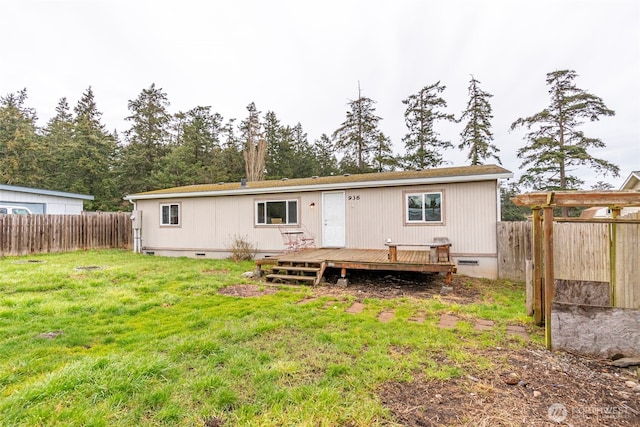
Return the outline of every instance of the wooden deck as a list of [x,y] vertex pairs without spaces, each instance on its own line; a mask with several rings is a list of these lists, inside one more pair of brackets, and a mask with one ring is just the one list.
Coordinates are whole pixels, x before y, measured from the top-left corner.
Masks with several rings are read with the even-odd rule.
[[447,273],[447,282],[450,282],[451,274],[456,272],[456,265],[450,261],[446,262],[430,262],[430,252],[426,250],[397,250],[397,261],[390,261],[389,251],[384,249],[342,249],[307,249],[257,261],[258,267],[264,264],[276,264],[280,266],[319,266],[318,279],[323,275],[326,268],[340,268],[342,277],[345,277],[347,269],[364,270],[397,271],[430,272],[442,272]]

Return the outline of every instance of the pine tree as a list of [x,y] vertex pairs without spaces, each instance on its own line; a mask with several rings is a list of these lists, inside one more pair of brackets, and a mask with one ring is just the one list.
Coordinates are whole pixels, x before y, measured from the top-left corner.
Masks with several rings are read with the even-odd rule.
[[181,145],[189,146],[189,151],[193,152],[194,163],[201,165],[202,169],[201,174],[196,174],[194,183],[203,182],[212,182],[216,174],[214,167],[214,161],[215,157],[220,150],[220,144],[223,121],[223,117],[218,113],[212,113],[209,106],[205,107],[197,107],[189,111],[186,116],[188,120],[183,129],[183,141]]
[[248,182],[256,181],[260,181],[264,180],[267,144],[262,131],[262,126],[260,122],[260,113],[253,102],[246,107],[250,115],[241,124],[240,128],[244,144],[243,157],[245,161],[245,168],[246,178]]
[[161,88],[156,88],[154,82],[148,89],[144,89],[139,95],[137,99],[128,101],[128,108],[132,114],[125,119],[132,123],[131,128],[125,132],[126,144],[123,150],[122,163],[120,169],[123,189],[127,194],[151,190],[159,186],[155,179],[158,175],[162,160],[169,151],[169,146],[171,137],[170,128],[172,118],[168,111],[169,103],[167,95]]
[[613,190],[616,188],[613,185],[607,182],[601,181],[599,181],[594,184],[591,187],[592,190],[602,191],[606,191]]
[[[363,173],[362,169],[358,166],[357,159],[353,157],[350,153],[345,153],[339,161],[338,165],[338,169],[339,173],[344,174],[354,174]],[[368,166],[364,173],[370,173],[374,171],[372,167]]]
[[99,210],[108,211],[121,206],[121,200],[122,194],[116,189],[115,176],[112,166],[116,155],[117,146],[114,136],[109,134],[101,122],[101,113],[97,108],[92,89],[90,86],[84,93],[74,109],[75,114],[73,136],[68,158],[69,163],[66,175],[67,181],[67,191],[93,195],[95,199],[85,203],[85,210]]
[[239,140],[235,133],[235,119],[231,118],[221,129],[221,148],[213,151],[215,151],[213,169],[215,172],[213,182],[238,182],[245,176],[244,161]]
[[494,158],[501,165],[501,161],[497,154],[500,150],[492,143],[493,139],[493,135],[491,131],[492,108],[489,99],[493,96],[479,88],[480,82],[472,76],[468,89],[469,93],[469,99],[466,109],[461,116],[460,121],[467,120],[465,127],[461,134],[461,142],[458,147],[461,150],[468,149],[469,153],[467,157],[471,165],[478,165],[483,163],[487,158]]
[[174,125],[175,133],[175,141],[168,145],[169,151],[159,162],[160,167],[156,167],[154,181],[163,187],[169,187],[214,182],[216,173],[215,168],[215,158],[220,150],[219,142],[223,118],[217,113],[212,113],[210,107],[198,106],[186,112],[180,112],[175,115]]
[[264,135],[267,145],[266,163],[265,163],[267,175],[269,179],[278,179],[286,177],[293,177],[293,165],[294,151],[292,145],[292,136],[289,129],[285,129],[281,124],[274,112],[270,111],[264,115]]
[[449,141],[441,140],[439,134],[434,130],[434,125],[438,120],[455,121],[454,116],[439,110],[446,107],[448,103],[439,95],[447,88],[438,82],[432,85],[423,87],[417,94],[411,95],[401,102],[407,106],[404,115],[408,132],[403,139],[405,146],[405,167],[422,169],[439,166],[444,162],[442,151],[453,146]]
[[[589,153],[590,149],[604,148],[605,144],[600,139],[586,137],[580,128],[584,120],[597,121],[602,116],[613,116],[615,112],[607,108],[602,99],[576,87],[573,81],[578,75],[572,70],[562,70],[548,73],[546,80],[551,100],[549,106],[533,116],[518,119],[511,126],[511,130],[524,126],[528,132],[524,137],[529,143],[517,151],[517,157],[523,159],[521,167],[528,167],[519,182],[536,190],[564,190],[577,189],[584,182],[575,175],[570,174],[576,167],[587,166],[598,174],[619,176],[619,167],[605,160],[597,158]],[[563,215],[567,216],[567,210],[563,208]]]
[[516,182],[512,182],[510,183],[501,183],[500,188],[501,212],[501,221],[525,221],[527,216],[531,213],[530,208],[516,205],[510,200],[521,192]]
[[291,130],[294,154],[293,163],[293,172],[292,177],[296,178],[309,177],[315,175],[318,168],[318,165],[311,146],[308,141],[307,133],[303,129],[301,123],[297,123]]
[[367,97],[363,97],[361,93],[360,87],[358,87],[358,98],[349,102],[350,109],[346,114],[346,119],[337,130],[333,133],[332,137],[335,142],[336,149],[342,151],[344,155],[341,163],[343,170],[359,173],[370,172],[372,169],[372,154],[378,141],[380,132],[378,125],[381,118],[375,115],[374,101]]
[[55,109],[56,115],[48,122],[44,132],[43,142],[47,160],[42,167],[45,177],[45,188],[64,191],[68,189],[69,185],[68,179],[69,173],[68,169],[76,166],[66,158],[73,150],[74,122],[66,97],[62,97]]
[[373,167],[376,172],[381,172],[394,170],[399,163],[397,158],[393,154],[391,147],[391,140],[381,132],[380,132],[375,142],[375,145],[373,149]]
[[338,173],[338,163],[335,154],[335,149],[331,140],[328,135],[322,134],[320,138],[314,142],[313,147],[314,156],[316,157],[318,166],[317,171],[317,176],[330,176]]
[[39,162],[45,158],[39,150],[39,137],[37,133],[36,122],[37,118],[35,110],[24,106],[27,96],[27,90],[23,89],[15,94],[10,94],[0,98],[0,182],[13,185],[34,186],[39,186],[43,180]]

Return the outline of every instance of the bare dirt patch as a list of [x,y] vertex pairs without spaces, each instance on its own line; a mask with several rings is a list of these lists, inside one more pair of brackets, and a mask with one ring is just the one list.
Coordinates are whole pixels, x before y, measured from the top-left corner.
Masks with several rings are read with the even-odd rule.
[[64,334],[63,333],[63,331],[59,330],[57,330],[59,331],[42,333],[36,336],[35,338],[42,339],[54,339],[60,335]]
[[325,275],[325,284],[314,287],[314,294],[319,296],[326,295],[336,296],[353,295],[359,299],[370,298],[388,299],[404,297],[425,298],[431,298],[436,295],[440,295],[442,300],[466,304],[478,301],[481,295],[478,285],[482,280],[462,276],[454,275],[452,282],[449,286],[453,287],[453,292],[446,295],[441,295],[442,287],[445,286],[445,276],[434,274],[407,272],[393,272],[385,273],[377,271],[353,270],[348,272],[349,285],[345,287],[336,286],[335,284],[340,276],[339,270],[328,269]]
[[[474,365],[462,366],[468,376],[448,380],[435,380],[416,374],[414,381],[407,383],[387,383],[381,387],[378,394],[382,402],[391,412],[396,423],[405,426],[549,426],[553,425],[580,426],[640,426],[640,379],[635,368],[627,369],[612,367],[604,360],[596,360],[561,352],[553,353],[532,344],[526,349],[503,349],[477,350],[478,356],[489,359],[496,368],[489,372],[480,372]],[[436,274],[412,273],[388,273],[357,271],[349,272],[349,284],[346,288],[333,285],[339,277],[339,271],[331,271],[326,276],[326,284],[313,289],[314,296],[327,295],[337,299],[353,294],[360,302],[366,298],[388,299],[401,297],[432,298],[437,295],[444,301],[468,304],[482,300],[482,291],[486,284],[483,280],[454,275],[451,285],[453,293],[440,294],[446,278]],[[440,364],[456,364],[435,354],[433,359]]]
[[517,350],[497,349],[482,352],[482,356],[490,359],[496,367],[494,371],[481,373],[474,372],[464,377],[447,380],[431,380],[417,375],[414,381],[409,383],[385,383],[378,392],[382,402],[391,412],[395,421],[404,426],[548,426],[554,425],[593,426],[640,426],[640,392],[629,387],[628,381],[637,382],[637,374],[630,370],[609,366],[608,361],[590,359],[565,353],[554,353],[542,349],[526,348]]
[[263,288],[259,286],[255,285],[243,285],[240,284],[228,286],[219,290],[218,293],[224,295],[230,296],[247,297],[255,297],[267,295],[276,293],[278,289],[270,288]]
[[204,423],[205,427],[220,427],[224,426],[224,421],[222,418],[216,417],[211,417],[206,419]]
[[[384,383],[378,391],[379,400],[390,410],[395,423],[407,427],[474,426],[608,426],[640,426],[640,376],[636,366],[628,369],[611,366],[607,360],[592,359],[562,352],[552,352],[531,343],[526,348],[514,349],[500,348],[471,351],[490,361],[495,368],[490,371],[482,371],[470,362],[460,367],[466,372],[462,377],[446,380],[429,379],[417,372],[412,382]],[[465,304],[479,302],[487,285],[485,280],[454,275],[451,285],[453,292],[446,295],[440,294],[445,282],[444,276],[420,273],[349,271],[347,287],[335,286],[340,271],[330,270],[325,275],[327,283],[312,288],[312,298],[328,296],[327,308],[348,296],[355,296],[360,303],[366,298],[390,299],[404,297],[428,299],[437,295],[441,300]],[[433,360],[440,365],[457,365],[443,354],[433,354]],[[412,321],[424,321],[425,313],[416,313]],[[402,349],[391,349],[393,357],[402,357]],[[494,326],[481,324],[479,328]]]

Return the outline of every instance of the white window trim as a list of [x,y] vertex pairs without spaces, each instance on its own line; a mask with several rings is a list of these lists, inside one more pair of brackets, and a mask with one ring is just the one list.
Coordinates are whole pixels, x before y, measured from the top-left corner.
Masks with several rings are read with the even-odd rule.
[[[181,209],[181,203],[161,203],[160,206],[160,227],[181,227],[181,218],[182,214]],[[169,221],[171,218],[171,206],[177,206],[178,210],[177,220],[177,224],[163,223],[163,211],[164,207],[169,207]]]
[[[254,202],[254,222],[255,226],[278,226],[282,225],[291,226],[296,226],[300,224],[300,201],[297,197],[293,199],[256,199]],[[286,214],[287,218],[283,218],[282,224],[274,224],[262,223],[258,222],[259,215],[258,212],[258,208],[260,204],[265,204],[265,222],[267,217],[266,212],[266,204],[269,203],[279,203],[285,202]],[[287,220],[289,217],[289,202],[296,202],[296,215],[297,221],[289,223]]]
[[[430,191],[408,192],[404,193],[405,223],[410,225],[423,224],[427,225],[431,224],[440,225],[444,224],[444,191],[440,190],[436,191]],[[409,217],[409,197],[414,196],[422,196],[424,204],[424,199],[426,195],[431,195],[434,194],[440,194],[440,220],[428,220],[424,219],[420,220],[411,220]]]

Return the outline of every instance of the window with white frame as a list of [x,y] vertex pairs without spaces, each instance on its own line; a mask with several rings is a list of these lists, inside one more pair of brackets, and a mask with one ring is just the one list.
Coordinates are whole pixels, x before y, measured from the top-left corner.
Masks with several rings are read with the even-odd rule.
[[180,204],[160,204],[161,212],[161,220],[160,224],[163,226],[180,226]]
[[256,201],[256,211],[255,215],[256,221],[256,225],[298,224],[298,200],[274,200]]
[[442,198],[442,192],[432,192],[430,193],[410,193],[406,194],[406,219],[407,223],[443,223]]

